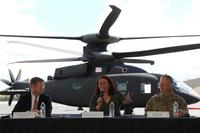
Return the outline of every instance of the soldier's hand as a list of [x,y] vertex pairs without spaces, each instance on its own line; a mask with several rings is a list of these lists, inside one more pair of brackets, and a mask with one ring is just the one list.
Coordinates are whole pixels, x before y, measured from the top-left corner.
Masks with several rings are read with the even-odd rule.
[[182,117],[188,114],[188,111],[181,109],[179,109],[179,117]]

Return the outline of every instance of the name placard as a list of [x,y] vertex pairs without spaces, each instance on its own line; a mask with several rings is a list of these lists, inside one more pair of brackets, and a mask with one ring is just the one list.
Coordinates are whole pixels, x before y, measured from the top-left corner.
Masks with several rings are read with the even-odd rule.
[[96,111],[93,111],[89,112],[83,112],[82,114],[82,118],[103,118],[104,116],[103,112]]
[[13,114],[13,118],[20,118],[18,119],[25,118],[35,118],[39,115],[35,112],[14,112]]
[[169,118],[170,117],[169,112],[161,111],[148,111],[147,114],[147,118]]

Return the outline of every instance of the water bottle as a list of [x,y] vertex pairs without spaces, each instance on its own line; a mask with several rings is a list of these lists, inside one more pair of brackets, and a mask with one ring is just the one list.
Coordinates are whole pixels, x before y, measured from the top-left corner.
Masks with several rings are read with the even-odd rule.
[[173,106],[173,117],[178,117],[179,115],[179,106],[177,101],[174,101]]
[[115,107],[114,102],[111,102],[109,106],[109,117],[115,117]]
[[40,116],[41,118],[45,118],[46,116],[46,106],[44,102],[42,102],[40,106]]

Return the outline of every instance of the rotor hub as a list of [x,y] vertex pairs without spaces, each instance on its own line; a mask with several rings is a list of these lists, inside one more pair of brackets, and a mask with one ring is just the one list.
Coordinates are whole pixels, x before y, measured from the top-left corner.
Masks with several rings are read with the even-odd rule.
[[82,37],[82,41],[89,44],[99,44],[103,43],[104,45],[104,43],[108,44],[115,43],[120,41],[120,38],[119,37],[111,36],[110,36],[106,38],[102,38],[98,35],[100,34],[97,34],[93,33],[95,34],[91,34],[83,35]]

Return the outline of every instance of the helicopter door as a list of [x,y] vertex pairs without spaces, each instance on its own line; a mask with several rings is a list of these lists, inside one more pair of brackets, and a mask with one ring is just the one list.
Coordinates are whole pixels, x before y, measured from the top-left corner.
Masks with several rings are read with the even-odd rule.
[[137,94],[135,98],[134,98],[137,102],[138,103],[140,104],[138,105],[146,105],[146,102],[155,94],[156,94],[157,87],[156,87],[157,85],[153,80],[148,78],[143,78],[145,79],[141,79],[139,84],[139,88],[135,91],[138,91],[136,92]]
[[151,94],[152,90],[152,89],[151,85],[152,87],[151,82],[144,82],[140,84],[140,90],[141,94]]

